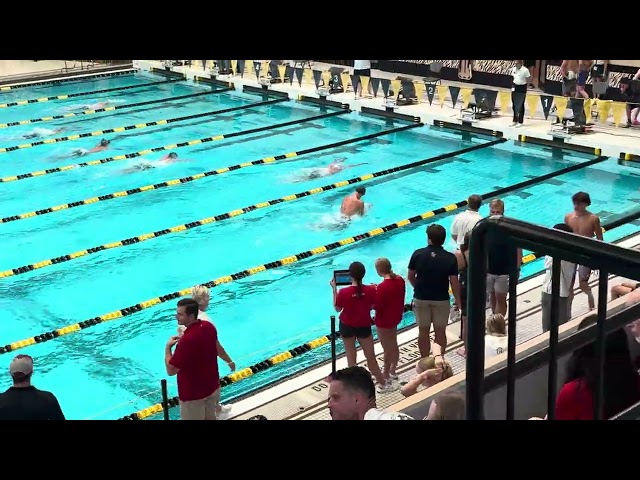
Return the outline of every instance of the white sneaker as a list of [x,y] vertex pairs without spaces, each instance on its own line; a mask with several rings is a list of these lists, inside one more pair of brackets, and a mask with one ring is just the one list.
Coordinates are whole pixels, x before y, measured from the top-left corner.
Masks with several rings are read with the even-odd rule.
[[232,405],[220,405],[221,409],[220,410],[217,414],[217,419],[221,420],[225,420],[229,418],[232,409]]
[[515,128],[519,128],[523,126],[523,124],[517,124],[513,127]]
[[515,121],[514,123],[512,123],[511,122],[510,127],[516,127],[518,125]]
[[383,394],[390,393],[398,389],[398,386],[389,381],[382,385],[378,385],[376,388],[376,392]]

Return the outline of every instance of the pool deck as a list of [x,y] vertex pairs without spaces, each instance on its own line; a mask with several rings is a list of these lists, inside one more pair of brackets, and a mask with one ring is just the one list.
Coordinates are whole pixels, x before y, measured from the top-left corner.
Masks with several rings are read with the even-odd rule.
[[0,60],[0,86],[19,85],[35,82],[64,79],[71,77],[80,79],[86,75],[90,76],[99,73],[106,73],[132,69],[130,65],[104,65],[97,63],[88,63],[84,61],[66,60]]
[[[264,415],[271,420],[281,419],[294,420],[330,420],[326,406],[328,385],[323,381],[331,371],[331,363],[325,363],[240,400],[232,405],[231,418],[241,420],[259,414]],[[640,155],[640,129],[597,125],[595,134],[573,136],[568,142],[602,149],[604,155],[616,157],[622,152]],[[542,275],[518,284],[518,321],[517,342],[522,343],[542,333],[539,302]],[[507,139],[516,139],[521,135],[551,139],[548,134],[550,121],[539,118],[530,119],[526,117],[523,128],[512,128],[510,114],[473,123],[479,127],[503,132]],[[460,108],[446,103],[442,108],[435,99],[433,106],[423,102],[417,105],[398,107],[396,112],[418,117],[426,124],[432,124],[435,119],[459,124]],[[400,382],[405,382],[412,377],[419,355],[416,342],[418,328],[412,327],[398,335],[401,355],[398,371]],[[450,362],[455,374],[465,370],[465,361],[455,351],[461,344],[459,338],[459,323],[454,323],[447,328],[449,343],[446,359]],[[0,75],[31,75],[38,70],[64,68],[64,61],[42,61],[45,65],[28,61],[11,61],[20,63],[10,72],[0,64]],[[331,95],[328,99],[348,104],[352,110],[359,111],[362,106],[383,110],[382,98],[354,99],[353,91],[341,94]],[[275,84],[271,86],[272,90],[286,92],[292,99],[302,95],[317,97],[314,86],[303,82],[302,86],[295,84]],[[586,297],[576,289],[573,312],[574,318],[587,312]],[[397,392],[378,395],[378,406],[384,409],[404,398]],[[237,88],[241,89],[243,85],[258,86],[255,77],[219,76],[221,80],[231,80]],[[186,67],[173,67],[175,71],[183,72],[190,78],[210,75],[200,68]],[[134,67],[147,70],[151,67],[163,68],[161,62],[134,60]],[[640,248],[640,234],[619,243],[624,248]],[[394,74],[372,70],[373,77],[395,79]],[[475,85],[443,81],[443,84],[471,88]],[[326,70],[332,66],[315,62],[313,69]],[[346,367],[346,360],[343,356],[338,359],[337,368]],[[624,278],[610,277],[610,286],[620,283]],[[380,363],[382,351],[380,344],[376,343],[375,347]],[[364,364],[364,356],[358,351],[358,364]],[[597,302],[597,288],[593,289]],[[60,75],[56,78],[64,78],[70,75]],[[0,76],[0,84],[6,83]],[[51,66],[50,62],[62,63]],[[88,75],[95,72],[85,70]]]
[[[327,363],[273,387],[257,393],[232,405],[231,418],[235,420],[243,420],[255,415],[263,415],[270,420],[330,420],[327,404],[328,385],[324,380],[331,371],[331,364]],[[542,334],[540,302],[540,292],[543,276],[539,275],[518,285],[517,310],[517,344],[521,344]],[[402,384],[410,380],[415,374],[415,366],[420,356],[417,345],[417,328],[414,327],[398,335],[401,356],[398,367],[399,383]],[[454,375],[465,371],[465,359],[455,352],[461,345],[459,338],[460,326],[458,322],[448,325],[447,336],[449,343],[445,357],[452,367]],[[377,408],[387,408],[403,399],[400,390],[391,393],[377,394]],[[573,305],[573,319],[588,312],[586,296],[577,289]],[[626,248],[640,248],[640,234],[619,243]],[[379,364],[383,364],[381,344],[376,343],[375,348]],[[622,282],[625,278],[610,276],[609,288]],[[598,297],[597,278],[591,282],[596,303]],[[346,367],[346,359],[343,355],[337,362],[337,369]],[[358,364],[366,367],[363,354],[358,351]]]
[[[564,142],[569,143],[602,149],[602,154],[616,158],[622,153],[640,154],[640,127],[626,128],[613,126],[610,118],[607,125],[597,122],[593,133],[582,135],[575,135]],[[523,127],[518,128],[510,127],[512,120],[511,114],[502,114],[493,118],[474,122],[473,126],[503,132],[505,138],[515,140],[520,135],[552,140],[549,132],[552,121],[544,119],[541,108],[538,108],[533,120],[526,115]],[[434,119],[454,123],[460,123],[461,100],[453,108],[448,94],[443,107],[435,97],[432,106],[427,101],[415,105],[396,107],[395,112],[418,117],[426,124],[433,124]],[[382,97],[355,99],[352,90],[345,93],[330,95],[327,99],[348,104],[352,110],[359,111],[362,106],[380,110],[384,110]],[[315,85],[303,81],[300,87],[296,81],[292,84],[274,84],[270,86],[271,90],[285,92],[294,99],[301,95],[317,98]],[[222,75],[218,79],[232,81],[237,88],[242,88],[243,85],[258,86],[255,75],[236,76]],[[173,71],[184,73],[189,79],[198,76],[209,77],[209,72],[198,67],[172,67]],[[443,81],[442,84],[468,88],[479,88],[505,91],[507,89],[455,82]],[[134,60],[134,66],[146,70],[152,67],[163,69],[161,62],[154,61]],[[372,77],[393,79],[398,75],[372,69]],[[325,71],[336,65],[313,62],[312,69]],[[422,77],[403,75],[405,77],[422,81]],[[540,91],[533,90],[529,93],[536,93]]]

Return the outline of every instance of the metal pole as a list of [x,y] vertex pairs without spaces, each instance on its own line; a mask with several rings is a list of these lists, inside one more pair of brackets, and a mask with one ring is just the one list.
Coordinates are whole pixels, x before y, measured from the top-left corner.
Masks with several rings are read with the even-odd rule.
[[169,413],[168,396],[167,383],[166,379],[162,379],[161,381],[162,399],[162,403],[164,418],[165,422],[169,420]]
[[337,355],[336,350],[336,319],[334,315],[330,316],[331,324],[331,346],[332,368],[332,373],[336,372]]
[[473,230],[469,247],[468,294],[468,311],[466,328],[467,340],[466,348],[467,352],[466,367],[466,414],[467,420],[482,420],[484,416],[484,381],[485,329],[486,287],[487,265],[486,261],[487,249],[487,236],[492,225],[487,218],[479,222]]

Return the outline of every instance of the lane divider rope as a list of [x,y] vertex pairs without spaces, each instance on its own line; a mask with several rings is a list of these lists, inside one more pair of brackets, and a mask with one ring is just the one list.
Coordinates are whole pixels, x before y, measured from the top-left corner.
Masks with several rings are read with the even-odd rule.
[[[171,234],[178,233],[213,223],[221,222],[257,210],[307,197],[361,182],[415,168],[491,146],[508,141],[504,139],[499,139],[482,145],[477,145],[453,152],[448,153],[396,167],[334,183],[306,191],[259,203],[214,216],[160,230],[89,248],[68,254],[0,272],[0,279],[27,273],[39,269],[77,259],[106,250],[118,248],[140,243]],[[414,128],[418,125],[410,125],[400,128],[405,129]],[[266,163],[262,160],[250,164]],[[291,158],[297,154],[289,154]],[[283,154],[280,158],[287,158]]]
[[39,81],[9,86],[0,86],[0,92],[5,92],[18,89],[36,87],[46,85],[54,85],[71,82],[81,82],[88,79],[110,77],[114,76],[129,75],[136,73],[137,69],[129,69],[125,71],[109,72],[83,76],[64,78],[55,80]]
[[[278,268],[305,260],[313,256],[321,255],[336,249],[387,233],[444,214],[453,212],[467,205],[467,199],[433,210],[354,236],[264,264],[221,277],[202,284],[210,289],[255,275],[262,272]],[[180,297],[191,295],[192,287],[157,297],[96,317],[76,323],[48,332],[11,343],[0,348],[0,354],[4,354],[23,348],[77,332],[105,322],[114,320],[131,315],[140,311]],[[607,160],[608,157],[600,156],[594,159],[569,166],[554,172],[520,182],[482,195],[483,200],[498,196],[536,184],[558,176],[588,167]]]
[[63,114],[44,117],[33,119],[23,120],[0,124],[0,129],[41,122],[46,122],[61,119],[66,119],[80,116],[113,111],[137,107],[159,103],[166,102],[207,95],[215,94],[228,91],[231,88],[224,88],[220,89],[178,96],[128,104],[102,108],[93,110],[87,110],[79,112],[71,112]]
[[[37,177],[50,174],[68,171],[86,167],[97,166],[116,161],[127,160],[162,151],[167,151],[223,139],[230,138],[237,136],[241,133],[244,135],[248,133],[254,133],[261,130],[255,129],[245,131],[207,137],[159,147],[148,148],[140,151],[79,163],[21,174],[9,176],[0,179],[0,183],[5,183]],[[229,113],[261,106],[267,104],[273,103],[273,99],[250,104],[227,108],[211,112],[211,114],[220,114]],[[286,101],[286,99],[278,99],[278,101]]]
[[138,88],[161,85],[170,83],[174,83],[178,81],[185,81],[181,78],[179,79],[171,79],[146,83],[112,88],[92,91],[75,93],[24,100],[0,104],[0,108],[7,108],[17,106],[21,106],[36,103],[40,103],[57,100],[62,100],[111,92],[127,90]]
[[[0,153],[7,153],[21,149],[30,148],[42,145],[58,143],[75,140],[82,138],[100,136],[107,134],[139,129],[155,126],[165,125],[173,123],[216,115],[225,111],[216,110],[207,112],[168,119],[149,122],[107,129],[103,130],[72,135],[29,143],[10,147],[0,148]],[[289,101],[289,98],[278,98],[241,106],[246,108]],[[237,106],[235,110],[241,110]]]
[[[136,188],[90,198],[59,205],[25,213],[6,217],[0,219],[0,224],[21,220],[82,206],[90,205],[95,203],[133,195],[139,193],[179,185],[211,176],[218,175],[255,165],[271,163],[276,161],[277,157],[269,157],[264,159],[248,162],[198,174],[191,176]],[[258,132],[275,129],[339,115],[350,113],[346,110],[340,110],[306,118],[302,120],[299,119],[249,130],[211,137],[210,141],[214,141],[232,138],[238,136],[242,136]],[[278,157],[284,158],[288,158],[296,156],[295,152]],[[195,145],[201,142],[191,143]]]

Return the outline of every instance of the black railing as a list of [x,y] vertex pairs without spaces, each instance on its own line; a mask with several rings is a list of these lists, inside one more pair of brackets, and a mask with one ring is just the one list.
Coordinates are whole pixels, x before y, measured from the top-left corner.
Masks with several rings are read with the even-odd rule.
[[[506,419],[514,420],[515,404],[515,383],[517,379],[548,364],[548,387],[547,410],[549,419],[553,419],[557,390],[557,370],[558,358],[595,341],[598,371],[594,393],[594,419],[603,418],[603,376],[605,360],[606,336],[627,324],[640,318],[640,304],[629,307],[607,317],[608,274],[613,273],[638,281],[640,277],[640,252],[635,251],[587,238],[504,217],[497,216],[485,219],[477,224],[471,235],[469,265],[467,351],[466,374],[467,418],[471,420],[484,419],[484,394],[506,385],[507,389]],[[554,258],[552,269],[551,317],[549,345],[529,356],[516,360],[517,308],[516,284],[517,280],[515,253],[518,247],[534,251],[538,255],[548,255]],[[487,258],[488,244],[497,236],[508,239],[511,260],[508,316],[509,320],[507,365],[485,376],[485,331]],[[596,324],[559,339],[558,331],[561,259],[599,271],[597,317]]]

